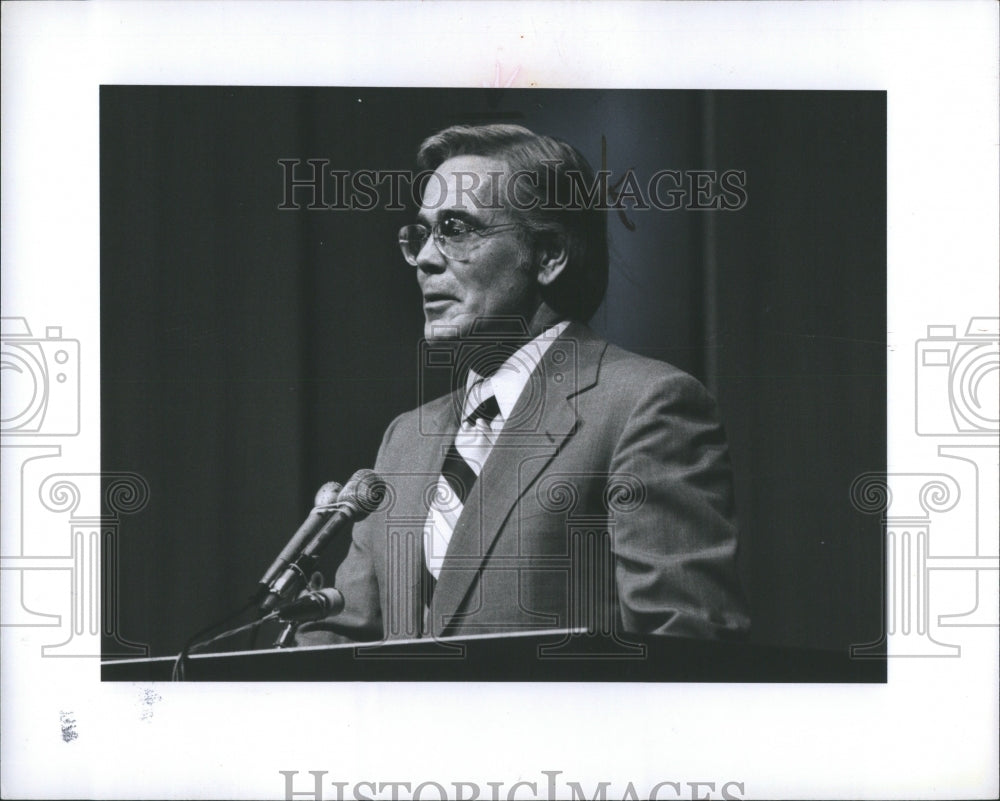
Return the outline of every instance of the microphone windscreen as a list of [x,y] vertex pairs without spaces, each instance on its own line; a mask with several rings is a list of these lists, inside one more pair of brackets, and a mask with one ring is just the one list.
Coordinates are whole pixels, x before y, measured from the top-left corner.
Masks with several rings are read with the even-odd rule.
[[388,488],[384,480],[374,471],[367,469],[362,469],[353,474],[344,487],[338,498],[338,502],[346,506],[351,516],[355,521],[363,519],[380,507],[385,500],[388,492]]
[[344,487],[338,482],[334,481],[330,481],[323,484],[318,490],[314,498],[314,506],[319,507],[326,507],[331,505],[337,501],[340,493]]

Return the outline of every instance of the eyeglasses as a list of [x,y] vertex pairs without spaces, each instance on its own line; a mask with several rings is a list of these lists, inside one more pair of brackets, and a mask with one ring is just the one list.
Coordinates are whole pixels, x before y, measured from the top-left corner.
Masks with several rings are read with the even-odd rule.
[[441,254],[450,259],[463,260],[468,258],[481,239],[492,234],[518,227],[518,223],[501,224],[490,226],[475,226],[454,217],[446,217],[431,229],[421,224],[413,224],[402,227],[399,232],[399,242],[402,253],[406,261],[413,266],[417,266],[419,254],[430,236]]

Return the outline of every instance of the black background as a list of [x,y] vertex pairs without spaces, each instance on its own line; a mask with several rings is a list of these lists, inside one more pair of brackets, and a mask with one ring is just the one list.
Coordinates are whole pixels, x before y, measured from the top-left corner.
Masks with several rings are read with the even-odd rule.
[[281,159],[328,159],[331,169],[410,169],[422,138],[453,123],[512,122],[571,141],[598,168],[604,159],[616,178],[630,166],[641,180],[661,169],[745,170],[748,202],[740,211],[627,211],[633,230],[610,214],[611,274],[607,298],[590,324],[608,339],[631,350],[672,362],[701,379],[717,397],[730,439],[742,539],[741,570],[752,602],[755,643],[839,650],[878,639],[882,628],[881,522],[852,508],[848,489],[857,474],[886,470],[886,220],[885,93],[877,92],[497,90],[106,86],[101,89],[101,280],[102,470],[137,472],[151,485],[147,508],[122,521],[117,565],[104,573],[106,599],[119,609],[109,628],[157,656],[178,651],[189,634],[238,607],[307,512],[318,485],[372,465],[386,423],[438,388],[421,388],[417,367],[422,318],[415,275],[397,251],[396,232],[413,211],[278,210],[284,193]]

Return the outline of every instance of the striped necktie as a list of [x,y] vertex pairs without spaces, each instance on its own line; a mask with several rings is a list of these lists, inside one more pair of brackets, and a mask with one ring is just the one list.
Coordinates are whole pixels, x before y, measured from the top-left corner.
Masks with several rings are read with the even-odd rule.
[[464,508],[464,504],[493,446],[495,436],[491,428],[492,421],[500,414],[498,402],[486,379],[470,391],[469,397],[476,397],[475,390],[482,388],[478,395],[481,400],[472,412],[466,415],[445,457],[430,510],[424,545],[425,563],[434,579],[438,578],[447,548],[456,524]]

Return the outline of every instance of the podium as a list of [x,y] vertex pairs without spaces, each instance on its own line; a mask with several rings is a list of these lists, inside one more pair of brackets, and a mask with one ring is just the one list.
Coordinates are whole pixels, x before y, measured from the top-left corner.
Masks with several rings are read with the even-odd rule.
[[[852,659],[848,651],[823,651],[631,634],[603,638],[575,630],[552,630],[505,634],[489,634],[457,638],[394,640],[377,643],[320,646],[190,655],[185,670],[186,681],[358,681],[655,682],[758,682],[885,683],[886,659]],[[109,659],[101,662],[101,681],[170,681],[175,656],[140,659]]]

